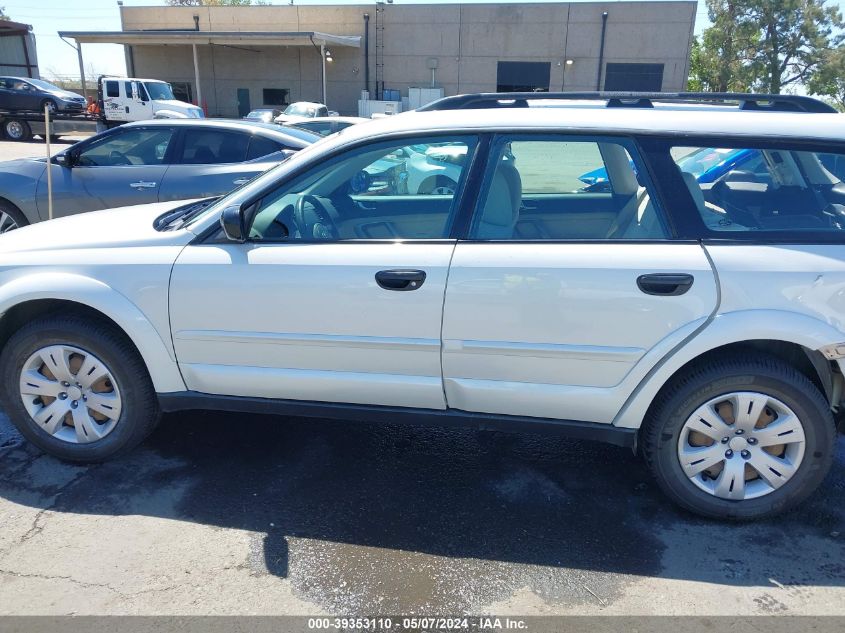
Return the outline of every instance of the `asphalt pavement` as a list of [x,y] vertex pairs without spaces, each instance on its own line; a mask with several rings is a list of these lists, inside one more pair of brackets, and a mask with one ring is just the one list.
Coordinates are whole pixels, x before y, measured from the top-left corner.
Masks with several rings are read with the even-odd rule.
[[785,517],[741,526],[702,520],[673,508],[657,489],[641,461],[626,449],[554,437],[413,426],[193,412],[168,416],[144,446],[122,459],[94,466],[67,465],[39,453],[0,419],[0,614],[408,614],[845,614],[845,438],[840,438],[834,472],[810,502]]

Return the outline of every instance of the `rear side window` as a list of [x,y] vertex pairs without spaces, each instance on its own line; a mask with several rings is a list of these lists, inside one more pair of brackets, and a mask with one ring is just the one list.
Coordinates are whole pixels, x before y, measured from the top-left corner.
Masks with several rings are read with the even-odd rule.
[[671,150],[671,154],[693,199],[706,228],[716,232],[757,232],[761,231],[816,232],[830,232],[845,231],[845,155],[814,152],[788,148],[675,146]]
[[178,162],[185,164],[211,164],[243,162],[246,158],[249,143],[251,135],[245,133],[229,130],[203,129],[190,129],[185,131],[182,152]]
[[115,81],[105,81],[106,87],[106,97],[119,97],[119,82]]
[[640,240],[667,239],[667,233],[648,186],[640,178],[635,148],[626,140],[583,137],[503,137],[493,145],[491,166],[485,178],[484,192],[476,209],[470,231],[470,238],[482,240]]
[[281,150],[285,148],[278,142],[260,136],[254,135],[250,141],[248,150],[246,160],[251,160],[263,157]]

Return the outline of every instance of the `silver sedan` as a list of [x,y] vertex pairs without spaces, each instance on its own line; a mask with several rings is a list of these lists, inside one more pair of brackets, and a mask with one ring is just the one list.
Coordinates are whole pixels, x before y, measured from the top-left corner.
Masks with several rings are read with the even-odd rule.
[[[219,196],[233,189],[319,139],[319,135],[306,131],[243,121],[166,119],[126,124],[75,144],[51,158],[53,215],[59,217],[94,210],[162,201]],[[0,233],[48,219],[47,160],[42,158],[0,162]]]

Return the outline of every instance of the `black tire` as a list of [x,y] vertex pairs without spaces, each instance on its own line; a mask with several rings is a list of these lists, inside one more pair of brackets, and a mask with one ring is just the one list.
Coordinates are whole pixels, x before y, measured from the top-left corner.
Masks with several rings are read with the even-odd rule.
[[0,200],[0,234],[15,229],[11,228],[4,214],[15,223],[15,228],[19,228],[26,226],[30,223],[26,217],[17,207],[6,201]]
[[437,176],[428,179],[422,183],[419,189],[420,194],[431,194],[439,189],[446,189],[451,190],[453,196],[457,189],[457,183],[445,176]]
[[40,112],[43,114],[45,107],[50,107],[50,115],[52,116],[58,113],[58,106],[54,99],[46,99],[42,101],[40,108]]
[[[754,520],[769,517],[794,507],[808,498],[822,483],[831,465],[835,448],[835,427],[828,403],[813,382],[793,367],[777,358],[749,351],[748,355],[732,356],[693,365],[684,375],[676,377],[658,396],[641,430],[640,441],[644,458],[664,493],[677,504],[690,511],[709,518],[736,520]],[[719,498],[697,487],[683,471],[677,453],[681,431],[687,419],[699,406],[713,398],[736,391],[755,391],[775,397],[792,409],[802,423],[805,436],[805,448],[802,462],[793,476],[779,488],[759,497],[737,501]]]
[[[62,460],[87,463],[103,461],[129,451],[143,441],[154,429],[161,417],[157,397],[143,360],[127,337],[108,322],[76,315],[62,316],[54,315],[40,318],[31,322],[12,335],[0,355],[0,392],[4,406],[11,420],[24,437],[45,452]],[[23,365],[36,350],[52,344],[72,345],[92,353],[108,366],[119,388],[123,406],[115,428],[100,440],[87,444],[75,444],[63,441],[46,433],[34,422],[23,405],[18,386]]]
[[32,135],[31,127],[29,125],[27,121],[23,120],[10,118],[5,120],[3,123],[3,132],[5,137],[12,141],[25,142],[31,139]]

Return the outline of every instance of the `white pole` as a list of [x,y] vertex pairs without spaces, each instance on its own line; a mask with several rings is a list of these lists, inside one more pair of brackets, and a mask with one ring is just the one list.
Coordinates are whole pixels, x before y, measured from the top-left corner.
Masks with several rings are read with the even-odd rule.
[[202,95],[200,83],[200,78],[199,69],[197,48],[196,44],[192,44],[193,58],[195,78],[196,91],[197,99],[197,105],[202,108],[203,107],[202,100]]
[[44,109],[45,121],[45,139],[47,159],[47,183],[48,205],[48,219],[53,219],[52,177],[51,149],[50,138],[51,134],[50,123],[50,117],[49,106],[45,105]]
[[322,103],[327,106],[326,95],[326,65],[325,42],[320,47],[321,60],[322,68]]

